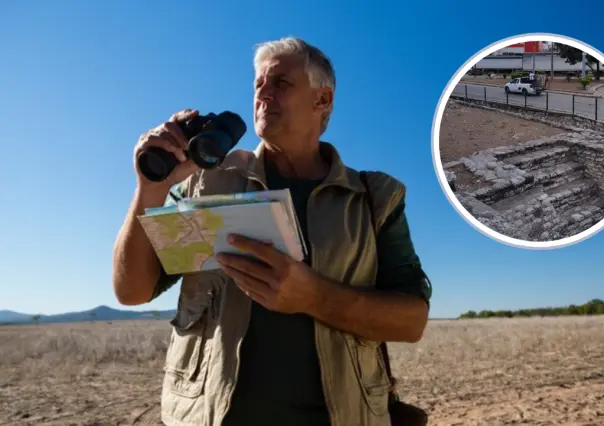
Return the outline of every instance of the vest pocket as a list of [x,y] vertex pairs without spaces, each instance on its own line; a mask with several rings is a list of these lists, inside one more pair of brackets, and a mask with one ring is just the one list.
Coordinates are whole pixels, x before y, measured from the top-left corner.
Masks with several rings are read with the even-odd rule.
[[386,413],[388,409],[388,393],[390,385],[383,361],[379,352],[379,342],[376,342],[358,339],[352,336],[347,336],[347,345],[362,393],[369,408],[375,415],[382,415]]
[[184,397],[193,398],[197,397],[203,393],[208,367],[209,350],[208,345],[207,331],[210,311],[210,306],[202,307],[196,312],[179,310],[176,317],[171,322],[173,328],[164,366],[165,375],[165,384],[171,392]]

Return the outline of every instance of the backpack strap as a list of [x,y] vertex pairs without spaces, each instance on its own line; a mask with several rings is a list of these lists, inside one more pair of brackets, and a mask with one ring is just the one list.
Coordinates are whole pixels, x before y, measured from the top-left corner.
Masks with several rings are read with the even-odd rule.
[[[386,342],[382,342],[379,347],[384,361],[386,372],[390,382],[389,401],[391,402],[400,400],[396,388],[397,380],[393,377],[391,368],[389,355]],[[367,178],[367,171],[360,171],[360,178],[366,190],[366,198],[370,213],[373,230],[376,237],[378,231],[374,213],[374,207],[373,200]]]

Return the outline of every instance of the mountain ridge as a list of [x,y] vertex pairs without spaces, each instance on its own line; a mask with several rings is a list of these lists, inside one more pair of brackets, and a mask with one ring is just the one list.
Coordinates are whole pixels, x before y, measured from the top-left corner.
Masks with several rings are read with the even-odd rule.
[[105,305],[101,305],[88,310],[68,312],[48,315],[28,314],[4,309],[0,310],[0,324],[51,323],[81,322],[86,321],[115,321],[120,320],[151,319],[156,318],[163,319],[175,317],[176,310],[146,310],[142,311],[126,310],[112,308]]

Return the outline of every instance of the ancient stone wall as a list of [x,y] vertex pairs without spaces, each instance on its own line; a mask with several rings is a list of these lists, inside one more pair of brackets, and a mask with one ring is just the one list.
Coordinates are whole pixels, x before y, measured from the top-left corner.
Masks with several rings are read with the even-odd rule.
[[534,199],[528,200],[526,204],[520,204],[515,206],[507,212],[506,216],[514,225],[527,239],[534,240],[547,240],[551,238],[551,234],[552,228],[559,224],[560,220],[555,209],[546,195],[544,194],[539,197]]
[[533,241],[555,240],[573,235],[583,231],[604,219],[604,132],[581,130],[519,144],[482,151],[443,166],[445,170],[449,184],[464,207],[480,222],[501,233],[510,237]]
[[522,232],[518,229],[499,212],[468,194],[464,192],[455,193],[457,198],[467,211],[481,223],[491,229],[501,234],[514,238],[522,239],[524,236]]
[[560,233],[569,236],[575,235],[588,229],[604,219],[604,215],[601,210],[593,206],[589,206],[575,213],[567,220],[558,227],[562,229]]
[[604,194],[604,144],[592,143],[585,143],[577,142],[574,146],[572,151],[578,162],[585,165],[586,169],[586,174],[595,181],[596,181]]

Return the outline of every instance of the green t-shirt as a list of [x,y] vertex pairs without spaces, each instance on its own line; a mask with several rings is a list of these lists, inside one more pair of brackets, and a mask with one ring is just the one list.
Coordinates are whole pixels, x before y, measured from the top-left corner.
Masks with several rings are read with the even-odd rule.
[[[329,426],[330,422],[322,390],[320,367],[314,343],[314,321],[310,316],[301,314],[284,314],[271,311],[253,302],[249,327],[241,346],[241,361],[239,375],[233,397],[231,408],[224,421],[222,426],[268,426],[272,425],[305,426]],[[300,225],[309,252],[305,262],[310,260],[310,245],[308,239],[306,221],[306,210],[307,201],[312,191],[321,181],[292,180],[281,177],[276,169],[267,165],[266,169],[268,189],[278,189],[289,188]]]
[[[231,407],[223,423],[224,426],[283,426],[329,426],[330,422],[322,388],[320,369],[314,338],[314,321],[310,316],[301,314],[283,314],[271,311],[253,302],[249,327],[241,346],[241,360],[239,373]],[[383,225],[377,237],[379,267],[376,288],[382,290],[396,290],[420,296],[429,303],[431,296],[431,286],[423,272],[412,243],[403,203],[394,210]],[[307,233],[307,201],[312,191],[321,181],[287,179],[280,176],[276,169],[267,164],[266,170],[269,189],[289,188],[302,232],[309,250],[306,262],[310,259],[310,246]],[[156,287],[153,300],[177,282],[180,277],[163,274]]]

